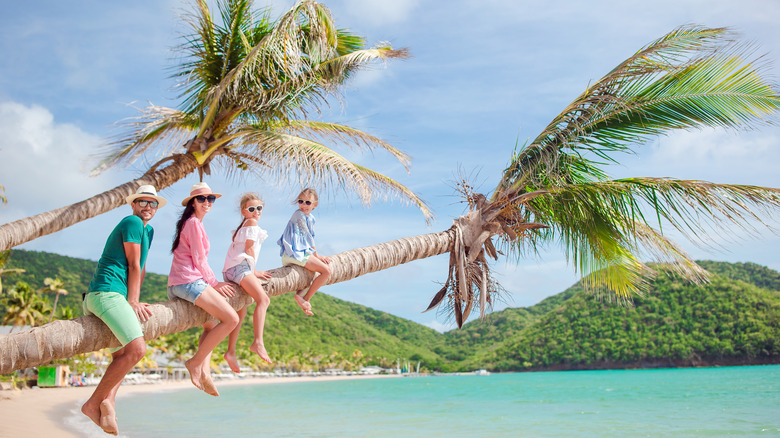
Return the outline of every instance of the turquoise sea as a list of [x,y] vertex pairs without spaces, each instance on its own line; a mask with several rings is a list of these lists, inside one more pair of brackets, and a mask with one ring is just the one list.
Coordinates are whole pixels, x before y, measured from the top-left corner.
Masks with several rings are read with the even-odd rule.
[[218,399],[190,390],[119,398],[118,407],[122,436],[129,437],[353,437],[502,437],[513,436],[536,437],[780,437],[780,366],[760,366],[672,369],[548,372],[493,374],[487,376],[456,375],[270,384],[222,387]]

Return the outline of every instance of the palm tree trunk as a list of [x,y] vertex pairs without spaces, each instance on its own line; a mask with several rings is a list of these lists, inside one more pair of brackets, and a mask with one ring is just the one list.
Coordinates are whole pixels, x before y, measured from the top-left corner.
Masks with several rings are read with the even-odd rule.
[[51,322],[55,314],[58,302],[58,299],[60,295],[59,293],[55,293],[55,301],[53,305],[52,311],[48,322]]
[[[59,320],[20,332],[0,337],[0,374],[7,374],[15,370],[42,365],[54,360],[94,351],[108,347],[118,347],[119,343],[107,327],[95,316],[85,316],[71,320]],[[415,260],[430,257],[448,252],[452,249],[456,231],[450,229],[442,232],[400,239],[367,247],[347,251],[331,257],[331,266],[333,273],[327,284],[346,281],[368,273],[375,272]],[[187,302],[179,299],[151,305],[152,317],[142,325],[145,338],[149,340],[168,334],[182,331],[201,325],[211,317],[206,312]],[[314,277],[313,273],[297,266],[271,269],[272,278],[264,285],[270,296],[275,296],[305,288]],[[228,301],[236,310],[252,303],[252,299],[240,287],[237,294]]]
[[151,184],[159,191],[173,184],[195,170],[196,166],[195,161],[181,157],[165,168],[147,174],[137,179],[124,184],[80,202],[44,213],[0,225],[0,251],[6,250],[45,235],[53,233],[124,205],[126,197],[134,192],[140,185]]

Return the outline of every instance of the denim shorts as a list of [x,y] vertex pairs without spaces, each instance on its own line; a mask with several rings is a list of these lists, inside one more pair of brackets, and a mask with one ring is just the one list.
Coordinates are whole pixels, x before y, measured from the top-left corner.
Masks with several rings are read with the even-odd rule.
[[238,284],[242,281],[244,277],[248,275],[253,274],[252,269],[250,268],[248,260],[244,260],[237,265],[230,268],[223,272],[223,276],[225,281],[229,281]]
[[185,300],[194,303],[197,299],[209,285],[202,279],[199,279],[194,282],[180,285],[168,286],[167,293],[169,300],[172,300],[177,297]]

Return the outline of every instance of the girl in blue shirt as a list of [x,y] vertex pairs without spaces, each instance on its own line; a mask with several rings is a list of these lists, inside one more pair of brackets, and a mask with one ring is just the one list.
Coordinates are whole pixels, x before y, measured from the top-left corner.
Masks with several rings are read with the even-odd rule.
[[305,293],[301,290],[295,294],[295,300],[306,315],[313,315],[311,308],[310,300],[319,288],[326,283],[331,274],[330,261],[329,257],[317,255],[314,239],[314,231],[315,217],[310,213],[318,206],[318,197],[316,191],[311,188],[306,188],[297,197],[298,210],[292,216],[278,242],[281,248],[282,266],[295,265],[301,266],[310,271],[318,273]]

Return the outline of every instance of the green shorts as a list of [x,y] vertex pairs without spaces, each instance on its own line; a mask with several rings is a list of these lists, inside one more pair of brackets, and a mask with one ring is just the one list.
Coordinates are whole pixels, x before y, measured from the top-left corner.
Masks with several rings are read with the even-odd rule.
[[297,265],[302,267],[306,267],[305,266],[310,256],[309,254],[305,255],[304,256],[303,260],[299,260],[293,257],[291,257],[287,255],[282,255],[282,264],[283,266],[287,266],[292,264]]
[[112,353],[125,346],[132,341],[143,336],[141,326],[136,314],[123,294],[115,292],[90,292],[86,294],[83,303],[84,315],[94,315],[101,319],[109,328],[122,345],[122,347],[111,349]]

